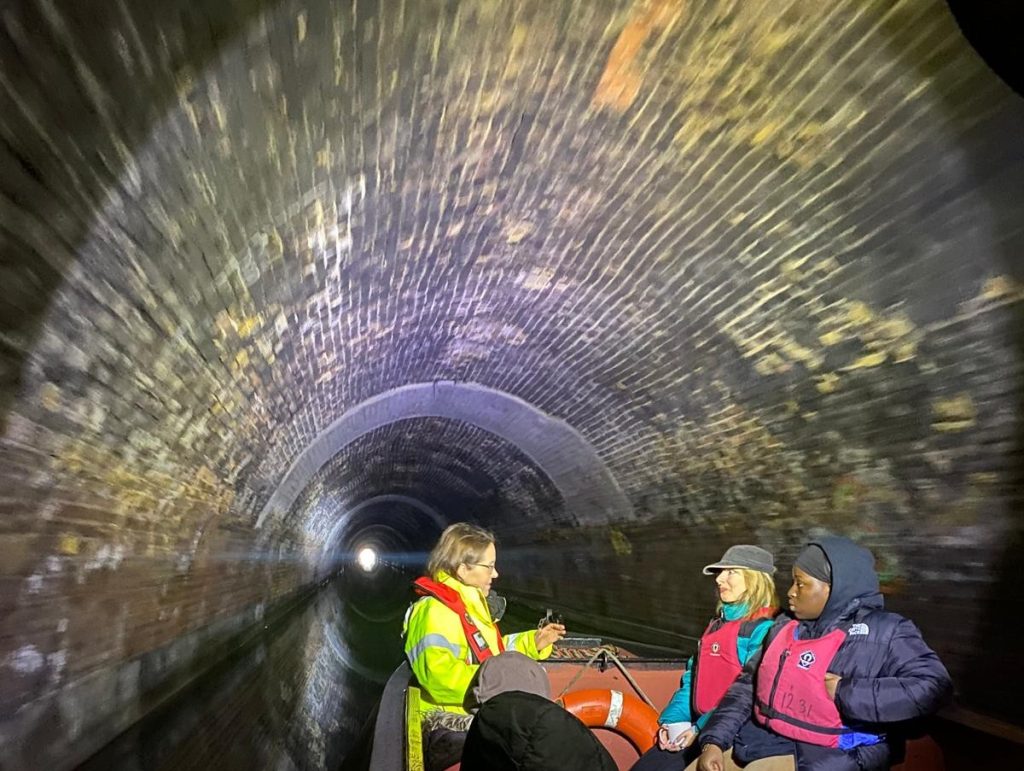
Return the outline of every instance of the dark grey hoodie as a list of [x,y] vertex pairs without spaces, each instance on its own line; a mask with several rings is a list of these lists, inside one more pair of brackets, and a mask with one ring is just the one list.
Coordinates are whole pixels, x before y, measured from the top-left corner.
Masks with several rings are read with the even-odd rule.
[[842,677],[835,700],[844,724],[856,732],[883,736],[879,744],[863,744],[843,750],[790,740],[763,728],[752,719],[757,666],[771,641],[793,618],[787,615],[780,616],[772,627],[759,654],[753,656],[717,708],[699,738],[700,745],[713,744],[724,748],[733,747],[736,760],[743,763],[770,756],[792,754],[796,757],[798,771],[880,771],[888,768],[894,754],[902,754],[902,740],[897,737],[910,721],[933,713],[945,703],[953,687],[949,675],[934,652],[926,645],[914,623],[899,615],[885,610],[871,553],[847,538],[832,536],[813,542],[821,548],[830,562],[832,577],[830,597],[819,619],[800,622],[798,636],[804,639],[820,637],[838,628],[848,634],[829,666],[829,671]]

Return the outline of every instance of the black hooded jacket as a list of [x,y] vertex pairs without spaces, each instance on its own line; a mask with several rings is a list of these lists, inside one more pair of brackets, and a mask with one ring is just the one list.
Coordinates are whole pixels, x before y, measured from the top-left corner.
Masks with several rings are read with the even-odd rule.
[[616,771],[615,763],[591,730],[559,704],[534,694],[517,691],[506,691],[487,700],[473,719],[462,754],[461,771]]
[[776,755],[795,754],[798,771],[872,771],[888,768],[893,755],[902,753],[901,731],[905,731],[909,721],[934,713],[948,698],[952,685],[949,675],[935,653],[925,644],[917,627],[903,616],[885,611],[871,552],[845,538],[827,537],[813,542],[824,551],[831,565],[832,584],[829,598],[819,619],[799,622],[799,639],[818,638],[840,627],[848,634],[829,666],[829,671],[842,677],[834,699],[845,726],[865,733],[886,735],[882,743],[843,750],[790,740],[763,728],[752,719],[757,668],[772,639],[793,619],[787,615],[780,616],[769,631],[761,651],[753,656],[715,711],[699,738],[700,745],[714,744],[725,749],[733,746],[735,759],[742,763]]

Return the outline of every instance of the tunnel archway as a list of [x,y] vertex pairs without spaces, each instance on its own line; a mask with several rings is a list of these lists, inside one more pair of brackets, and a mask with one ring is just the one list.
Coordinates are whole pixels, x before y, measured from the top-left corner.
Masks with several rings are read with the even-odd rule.
[[256,526],[261,527],[268,517],[290,509],[301,491],[322,466],[341,449],[359,437],[381,426],[404,419],[422,417],[440,417],[467,422],[509,441],[527,455],[552,481],[563,497],[574,522],[600,525],[616,519],[629,518],[632,507],[592,445],[570,425],[509,394],[477,384],[437,381],[407,385],[385,392],[357,405],[336,420],[315,438],[295,459],[278,486],[259,514]]

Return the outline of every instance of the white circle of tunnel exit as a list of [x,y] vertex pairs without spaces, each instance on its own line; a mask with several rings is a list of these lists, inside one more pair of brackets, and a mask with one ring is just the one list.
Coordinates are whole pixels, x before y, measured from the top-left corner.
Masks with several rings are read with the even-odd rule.
[[379,556],[376,549],[371,546],[364,546],[359,548],[356,554],[356,563],[363,571],[368,573],[372,572],[378,567],[379,561]]

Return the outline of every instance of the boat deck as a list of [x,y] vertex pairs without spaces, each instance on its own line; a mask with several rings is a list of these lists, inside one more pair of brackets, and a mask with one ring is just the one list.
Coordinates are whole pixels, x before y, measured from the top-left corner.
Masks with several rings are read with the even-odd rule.
[[[386,687],[374,733],[370,771],[422,771],[423,763],[418,722],[419,694],[406,663],[394,672]],[[627,694],[637,695],[633,686],[610,657],[600,656],[588,667],[588,662],[599,652],[597,647],[564,649],[543,663],[552,685],[552,697],[557,698],[568,692],[595,689],[617,690]],[[684,660],[641,658],[613,646],[607,646],[625,666],[636,684],[658,708],[665,705],[677,688],[684,668]],[[894,771],[946,771],[941,749],[929,736],[909,741],[905,761],[892,767]],[[621,771],[628,771],[640,754],[627,739],[612,730],[598,727],[591,729],[612,756]],[[445,771],[459,771],[461,765],[455,764]]]

